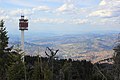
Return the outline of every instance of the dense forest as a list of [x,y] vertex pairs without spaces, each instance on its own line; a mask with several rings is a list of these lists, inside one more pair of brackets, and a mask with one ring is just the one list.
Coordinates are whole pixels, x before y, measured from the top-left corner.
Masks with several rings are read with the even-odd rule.
[[54,50],[48,47],[47,48],[48,51],[45,51],[45,53],[47,57],[42,57],[38,54],[37,56],[31,56],[27,55],[23,57],[23,56],[25,53],[18,47],[19,48],[14,48],[14,46],[8,47],[9,41],[8,43],[9,38],[7,35],[6,27],[4,26],[4,22],[2,19],[0,22],[0,80],[120,80],[120,44],[117,45],[114,49],[113,58],[110,58],[114,61],[113,62],[112,64],[104,63],[99,63],[101,62],[94,63],[94,64],[89,61],[83,60],[82,61],[69,59],[59,59],[56,57],[55,56],[59,50],[52,51]]

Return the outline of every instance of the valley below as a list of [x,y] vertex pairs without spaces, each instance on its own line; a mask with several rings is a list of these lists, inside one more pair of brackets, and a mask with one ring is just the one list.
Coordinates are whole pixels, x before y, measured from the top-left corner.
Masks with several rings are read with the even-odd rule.
[[[32,55],[30,56],[38,55],[46,57],[45,53],[46,49],[46,47],[49,47],[54,49],[55,50],[59,49],[59,51],[57,55],[56,54],[56,58],[61,59],[68,59],[70,58],[76,60],[84,60],[84,59],[89,61],[93,62],[93,63],[107,58],[111,58],[112,57],[114,52],[113,49],[117,40],[118,34],[119,33],[98,33],[100,34],[94,33],[89,33],[84,34],[77,34],[65,35],[49,37],[45,38],[41,38],[37,37],[38,38],[33,37],[31,41],[30,37],[27,37],[25,43],[25,49],[26,55]],[[15,45],[15,47],[19,47],[17,46],[20,45],[20,41],[19,38],[15,37],[11,37],[10,40],[10,45]]]

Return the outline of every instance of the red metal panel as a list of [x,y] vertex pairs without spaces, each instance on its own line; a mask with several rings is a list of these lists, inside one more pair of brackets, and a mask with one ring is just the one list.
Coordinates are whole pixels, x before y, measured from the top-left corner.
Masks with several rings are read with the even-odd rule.
[[19,27],[28,27],[28,23],[19,23]]

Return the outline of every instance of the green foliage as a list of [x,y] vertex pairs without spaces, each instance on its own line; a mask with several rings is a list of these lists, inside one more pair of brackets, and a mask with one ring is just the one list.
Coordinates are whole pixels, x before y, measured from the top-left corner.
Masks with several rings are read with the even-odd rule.
[[114,69],[113,67],[114,73],[113,71],[114,80],[120,80],[120,43],[112,50],[114,50],[114,54],[113,58],[114,62]]
[[2,19],[0,22],[0,53],[2,49],[3,51],[8,45],[8,40],[9,38],[7,36],[7,32],[5,27],[4,26],[4,21]]
[[8,76],[7,74],[8,80],[24,80],[24,64],[21,62],[17,62],[15,63],[10,66],[9,65],[8,72]]
[[72,65],[72,64],[66,61],[65,63],[64,61],[64,65],[62,67],[61,71],[63,72],[64,76],[63,76],[65,80],[68,80],[69,75],[68,77],[69,73],[69,71]]
[[5,80],[7,78],[6,75],[8,65],[10,65],[10,61],[11,63],[12,59],[11,60],[12,56],[8,53],[11,53],[7,50],[6,49],[7,45],[8,47],[8,40],[9,38],[7,36],[7,32],[5,27],[4,26],[4,22],[2,19],[0,22],[0,80]]
[[46,66],[45,66],[43,74],[44,74],[44,80],[53,80],[52,77],[53,79],[53,74],[48,65],[47,63]]
[[24,68],[22,67],[24,67],[22,62],[21,59],[21,54],[20,56],[19,51],[16,50],[12,51],[13,50],[13,46],[12,46],[8,48],[8,39],[9,39],[7,35],[6,27],[4,27],[4,22],[2,19],[0,22],[0,80],[19,80],[23,79],[24,75],[23,76],[24,72]]
[[42,64],[40,62],[39,56],[36,57],[38,57],[38,61],[35,62],[33,72],[32,79],[35,80],[43,80],[44,77],[43,76]]
[[7,77],[8,80],[24,80],[25,78],[25,71],[26,67],[25,69],[25,64],[22,60],[22,56],[23,52],[21,49],[16,48],[15,50],[14,48],[14,52],[11,52],[13,60],[11,63],[12,64],[8,66]]

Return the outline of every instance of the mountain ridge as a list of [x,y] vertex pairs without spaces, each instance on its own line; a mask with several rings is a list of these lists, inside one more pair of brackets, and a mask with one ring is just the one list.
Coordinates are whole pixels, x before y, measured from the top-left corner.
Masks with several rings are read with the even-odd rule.
[[[37,55],[34,53],[37,53],[39,48],[40,53],[39,51],[39,53],[41,56],[45,56],[44,52],[46,49],[46,47],[55,48],[53,49],[58,49],[60,50],[57,56],[59,56],[59,58],[71,58],[81,60],[81,59],[85,59],[94,61],[98,59],[100,57],[102,53],[106,53],[104,54],[103,54],[101,58],[104,57],[102,58],[111,57],[112,55],[113,50],[112,52],[112,50],[115,44],[118,34],[116,33],[106,33],[102,34],[104,33],[99,34],[95,33],[97,34],[90,33],[92,34],[84,34],[68,35],[58,36],[46,38],[41,39],[41,38],[34,39],[29,41],[29,40],[27,41],[26,39],[25,46],[26,53],[28,53],[30,55]],[[10,42],[11,44],[12,45],[20,44],[20,41],[12,41],[12,38]],[[100,56],[96,58],[94,58],[92,57],[94,53],[96,55],[98,56]],[[79,58],[77,58],[84,55],[86,55],[86,56]],[[85,57],[88,56],[89,58]],[[98,55],[99,53],[100,55]]]

